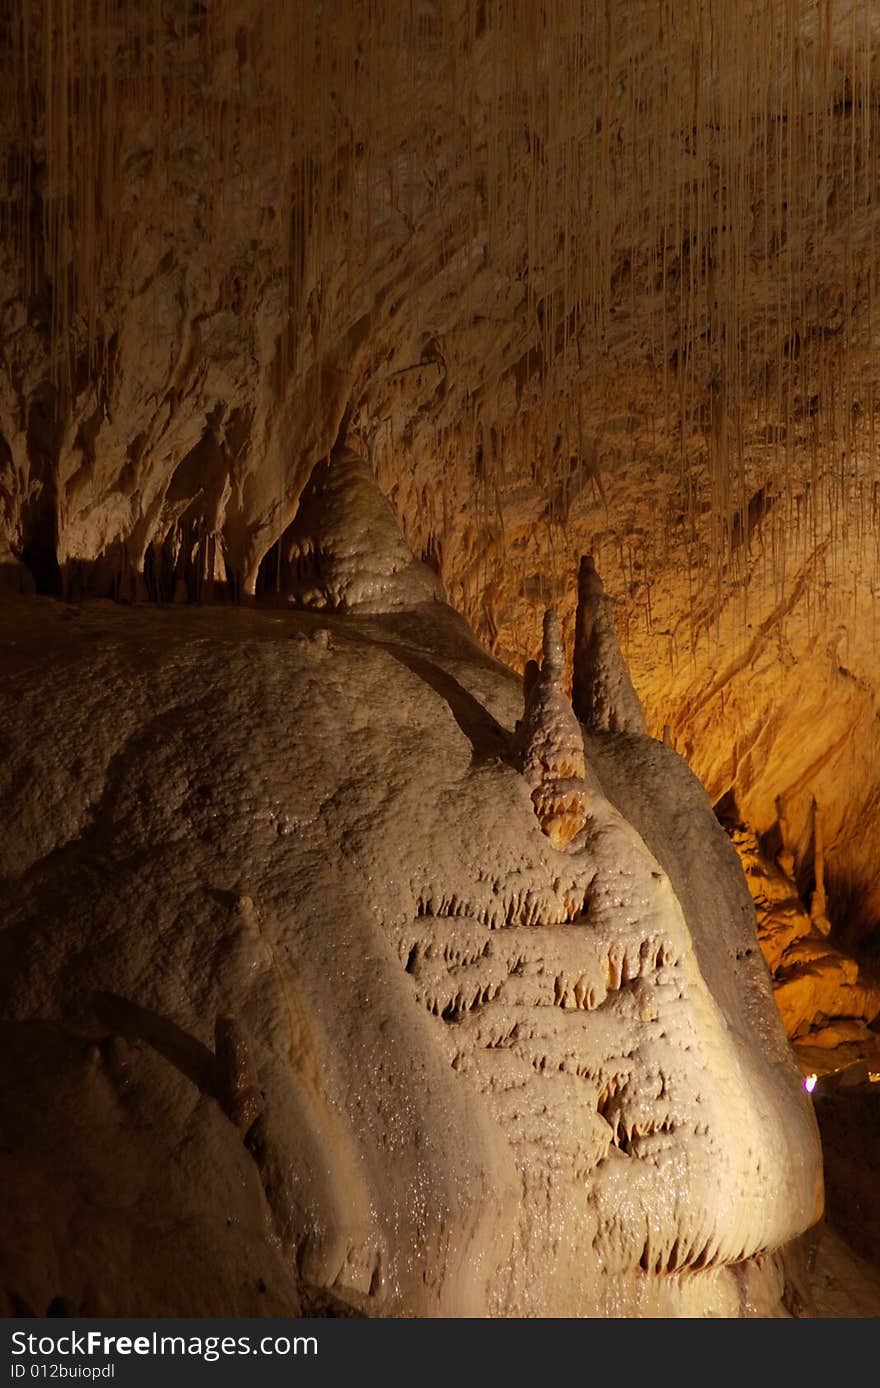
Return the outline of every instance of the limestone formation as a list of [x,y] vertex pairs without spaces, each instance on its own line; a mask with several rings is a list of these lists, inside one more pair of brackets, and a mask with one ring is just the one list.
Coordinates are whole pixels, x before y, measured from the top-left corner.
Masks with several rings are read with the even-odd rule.
[[[294,1315],[316,1304],[369,1315],[731,1315],[779,1307],[780,1247],[818,1217],[822,1179],[813,1118],[755,945],[754,908],[710,802],[734,799],[749,833],[780,832],[761,937],[790,1035],[831,1055],[868,1031],[877,990],[827,935],[856,946],[880,921],[878,651],[878,7],[859,0],[29,0],[0,6],[0,1142],[1,1303],[17,1313]],[[546,619],[543,669],[530,659],[550,607],[565,630],[576,616],[569,578],[580,559],[571,711],[557,626]],[[816,876],[809,915],[792,879]]]
[[785,808],[783,796],[777,799],[778,815],[778,827],[780,846],[776,855],[776,862],[781,872],[789,879],[794,879],[796,858],[790,844],[790,830]]
[[813,792],[822,804],[829,880],[851,882],[853,938],[872,930],[880,913],[876,611],[877,270],[877,8],[866,0],[584,5],[583,0],[433,0],[402,11],[399,1],[215,0],[208,4],[26,0],[0,22],[0,336],[0,583],[68,597],[204,601],[282,590],[282,540],[313,469],[342,444],[363,457],[456,606],[501,659],[518,670],[536,645],[547,605],[572,618],[567,576],[590,536],[650,727],[669,722],[713,800],[732,784],[746,820],[762,834],[773,828],[778,787],[792,785],[791,843],[805,862]]
[[289,602],[313,610],[374,613],[445,599],[442,583],[426,564],[415,561],[401,534],[396,514],[380,490],[366,461],[348,449],[340,449],[316,466],[301,499],[296,517],[281,541],[285,563],[280,576]]
[[[62,1299],[93,1314],[290,1315],[317,1303],[372,1316],[663,1316],[776,1314],[783,1283],[778,1251],[821,1213],[821,1172],[815,1124],[755,946],[754,917],[737,857],[686,762],[650,737],[588,737],[589,815],[583,816],[584,737],[564,699],[558,623],[547,617],[543,665],[524,717],[527,763],[551,815],[575,803],[580,830],[560,853],[536,820],[530,785],[508,756],[523,696],[521,679],[486,655],[458,616],[439,601],[377,615],[205,608],[131,609],[19,598],[0,606],[4,666],[0,727],[6,750],[0,871],[5,944],[1,982],[0,1121],[16,1142],[0,1149],[0,1284],[38,1312]],[[127,1036],[124,1067],[96,1061],[119,1029]]]
[[9,542],[4,536],[0,535],[0,591],[4,590],[24,594],[32,594],[35,590],[35,583],[31,573],[14,552]]
[[563,689],[564,656],[558,615],[550,609],[544,614],[543,659],[539,674],[532,666],[525,681],[525,711],[518,730],[523,774],[530,786],[532,802],[542,829],[557,849],[563,850],[585,825],[589,806],[589,797],[585,782],[585,763],[582,732]]
[[575,712],[582,723],[592,731],[646,733],[645,718],[617,639],[610,603],[591,554],[582,557],[578,575],[578,599],[575,635],[572,701]]
[[[835,1051],[842,1065],[861,1054],[880,1054],[877,1036],[868,1028],[880,1015],[880,987],[870,972],[860,967],[856,959],[832,945],[822,924],[802,903],[791,875],[784,870],[779,853],[775,864],[764,854],[754,834],[743,827],[731,831],[757,911],[758,939],[772,977],[775,1001],[787,1031],[808,1068],[833,1069]],[[817,1061],[815,1051],[824,1053]]]

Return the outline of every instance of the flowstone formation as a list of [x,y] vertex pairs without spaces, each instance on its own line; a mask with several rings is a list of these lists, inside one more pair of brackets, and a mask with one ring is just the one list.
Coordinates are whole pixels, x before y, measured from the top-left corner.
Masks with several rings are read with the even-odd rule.
[[[523,682],[485,653],[457,614],[416,587],[415,603],[371,612],[69,606],[47,598],[8,598],[0,608],[6,677],[2,693],[3,781],[0,1103],[0,1279],[13,1309],[130,1315],[343,1313],[373,1316],[643,1316],[784,1314],[780,1249],[822,1213],[817,1128],[773,1003],[741,867],[701,787],[677,754],[641,734],[583,734],[578,762],[590,813],[563,849],[542,829],[517,749]],[[541,681],[557,680],[558,649],[551,619]]]
[[824,916],[817,916],[802,903],[794,878],[792,856],[784,841],[775,864],[767,857],[754,833],[741,824],[730,827],[730,835],[741,860],[756,909],[759,942],[772,976],[776,1005],[805,1070],[819,1072],[840,1069],[866,1056],[874,1069],[880,1064],[880,1036],[872,1028],[880,1017],[880,985],[864,966],[829,940]]

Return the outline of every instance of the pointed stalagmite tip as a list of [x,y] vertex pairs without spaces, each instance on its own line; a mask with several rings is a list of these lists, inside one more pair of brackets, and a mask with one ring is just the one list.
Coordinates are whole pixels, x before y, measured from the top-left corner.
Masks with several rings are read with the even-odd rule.
[[585,761],[581,729],[562,687],[565,667],[560,621],[556,612],[548,610],[544,616],[542,664],[539,670],[535,662],[529,662],[524,680],[525,710],[519,729],[523,774],[532,788],[532,801],[542,829],[557,849],[563,849],[583,827],[587,819],[588,797],[585,782]]
[[647,729],[643,711],[618,642],[610,602],[591,553],[581,557],[578,574],[578,595],[573,666],[572,700],[576,716],[592,731],[630,732],[646,733]]

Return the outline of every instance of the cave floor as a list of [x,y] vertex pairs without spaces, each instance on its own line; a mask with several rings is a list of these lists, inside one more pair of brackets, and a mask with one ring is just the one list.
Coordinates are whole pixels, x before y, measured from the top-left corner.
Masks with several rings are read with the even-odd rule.
[[880,1266],[859,1256],[838,1230],[832,1224],[826,1224],[822,1230],[819,1248],[811,1281],[813,1304],[812,1315],[817,1318],[880,1318]]
[[828,1318],[880,1318],[880,1083],[838,1089],[816,1100],[816,1111],[823,1143],[827,1214],[819,1229],[810,1287],[813,1301],[812,1316]]

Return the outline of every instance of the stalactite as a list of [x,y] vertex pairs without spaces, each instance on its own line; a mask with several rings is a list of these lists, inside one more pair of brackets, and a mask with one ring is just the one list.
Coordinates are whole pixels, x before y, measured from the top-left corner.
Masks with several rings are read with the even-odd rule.
[[[4,174],[1,222],[20,247],[24,298],[45,276],[50,286],[53,379],[64,398],[77,396],[83,361],[93,380],[110,358],[108,321],[131,237],[130,160],[137,154],[169,243],[197,223],[219,248],[229,212],[251,203],[254,163],[275,150],[273,231],[266,254],[279,281],[277,394],[305,361],[316,366],[358,316],[384,312],[367,292],[387,251],[389,228],[430,223],[437,269],[458,256],[524,288],[525,350],[536,367],[514,422],[499,420],[496,391],[472,395],[468,425],[484,440],[484,469],[473,476],[446,418],[436,422],[435,453],[449,470],[443,507],[473,505],[485,520],[504,507],[505,479],[532,468],[545,494],[562,574],[573,446],[582,485],[585,421],[600,417],[614,362],[607,350],[617,316],[644,306],[658,393],[649,410],[665,420],[669,451],[677,450],[685,508],[690,585],[721,607],[733,580],[740,586],[742,628],[749,622],[749,555],[732,541],[746,532],[749,497],[762,484],[799,520],[774,529],[769,563],[781,613],[804,547],[831,529],[842,566],[858,550],[866,484],[877,482],[873,393],[866,362],[874,325],[877,82],[870,6],[765,1],[669,0],[660,6],[574,0],[437,0],[430,10],[379,0],[323,7],[292,0],[168,7],[155,0],[26,0],[3,42],[2,67],[14,93],[15,174]],[[292,473],[279,460],[274,511],[264,521],[266,549],[289,521]],[[462,322],[480,314],[476,276],[464,275]],[[703,598],[690,616],[695,644],[711,624]],[[34,226],[34,167],[39,152],[42,226]],[[503,547],[480,576],[490,584],[504,562]],[[316,411],[326,404],[324,373],[316,370]],[[185,166],[193,148],[205,165],[197,178]],[[865,303],[868,327],[855,330],[854,309]],[[819,235],[830,248],[827,267],[816,258]],[[403,452],[411,443],[392,431],[390,449]],[[769,420],[770,442],[756,437]]]

